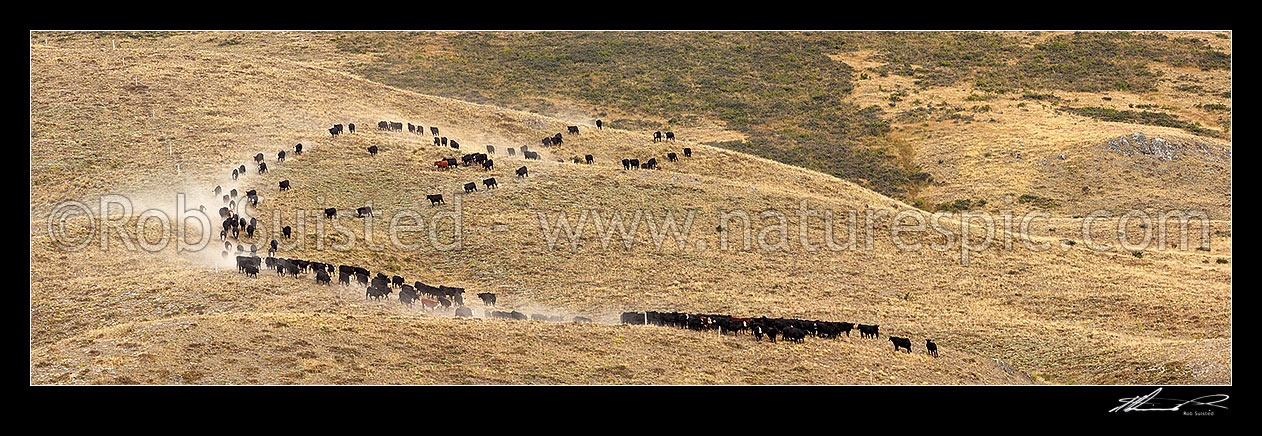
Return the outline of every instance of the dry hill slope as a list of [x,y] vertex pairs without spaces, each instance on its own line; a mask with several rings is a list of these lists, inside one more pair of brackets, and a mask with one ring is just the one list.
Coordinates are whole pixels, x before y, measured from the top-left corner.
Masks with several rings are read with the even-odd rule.
[[[1210,383],[1230,381],[1230,266],[1073,249],[1041,253],[993,248],[976,254],[968,267],[958,264],[959,252],[898,251],[878,224],[872,249],[806,254],[792,237],[789,252],[722,250],[714,228],[719,211],[780,209],[793,218],[801,202],[833,211],[906,208],[896,201],[832,177],[729,151],[690,143],[652,144],[642,132],[594,131],[568,137],[564,147],[529,165],[532,177],[518,180],[510,173],[523,161],[496,154],[497,170],[436,171],[429,162],[454,153],[429,144],[429,136],[375,131],[375,120],[386,119],[437,126],[469,150],[534,143],[568,124],[560,120],[393,89],[331,70],[294,62],[206,51],[134,50],[123,68],[111,51],[33,46],[32,239],[32,377],[39,382],[408,382],[876,383],[893,374],[892,383],[1023,383],[988,360],[998,358],[1045,381],[1075,383]],[[363,266],[419,280],[496,292],[508,308],[610,317],[621,311],[647,309],[796,317],[876,323],[886,332],[914,338],[934,337],[955,360],[933,361],[890,354],[887,340],[808,341],[812,364],[770,366],[784,350],[744,338],[727,340],[650,327],[583,326],[434,319],[395,307],[382,312],[347,293],[341,303],[333,291],[280,278],[245,279],[234,272],[217,272],[198,257],[171,253],[59,253],[42,232],[48,208],[57,201],[123,191],[157,205],[175,189],[203,195],[215,185],[260,190],[265,199],[255,214],[269,231],[294,223],[294,209],[373,207],[384,221],[403,209],[452,210],[454,204],[430,209],[423,195],[442,192],[463,212],[463,248],[447,252],[426,244],[414,251],[365,248],[362,222],[343,218],[361,243],[346,251],[316,247],[311,228],[301,229],[306,246],[284,248],[279,255]],[[537,213],[567,212],[574,220],[584,208],[630,216],[636,209],[683,218],[690,208],[697,212],[691,238],[711,248],[653,247],[643,227],[630,249],[615,242],[606,250],[589,234],[580,248],[546,246]],[[226,173],[259,151],[269,157],[301,141],[310,151],[231,185]],[[557,360],[500,355],[537,350],[578,361],[566,343],[581,344],[584,368],[610,368],[615,377],[579,371],[545,378]],[[688,145],[697,155],[657,171],[625,172],[614,162],[624,157],[659,156]],[[654,341],[666,341],[679,360],[627,364]],[[390,340],[403,349],[461,347],[463,359],[434,364],[435,352],[396,351]],[[502,188],[468,195],[454,193],[460,184],[496,176]],[[343,364],[330,344],[357,340],[372,343],[346,353],[370,357]],[[334,122],[356,122],[362,132],[330,139],[324,131]],[[559,163],[554,159],[591,153],[598,165]],[[205,356],[202,369],[174,371],[188,356]],[[499,343],[522,334],[537,336],[530,348]],[[489,341],[428,341],[435,337],[484,337],[504,334]],[[495,376],[464,373],[477,364],[496,369]],[[277,352],[249,338],[272,334]],[[293,190],[278,194],[274,188],[280,179],[292,180]],[[823,230],[818,218],[809,225],[816,241]],[[152,377],[160,367],[181,378]],[[382,147],[376,158],[363,151],[369,144]],[[410,365],[435,365],[415,375]],[[680,369],[684,364],[698,368],[700,376]],[[87,267],[67,272],[69,261]],[[198,352],[213,346],[225,353]]]

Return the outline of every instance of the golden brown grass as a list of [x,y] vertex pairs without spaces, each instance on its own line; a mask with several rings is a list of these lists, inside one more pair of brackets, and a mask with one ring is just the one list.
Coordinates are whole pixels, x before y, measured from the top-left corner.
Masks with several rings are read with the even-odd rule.
[[[455,153],[428,145],[429,136],[376,132],[379,118],[438,126],[467,149],[528,144],[573,122],[392,89],[321,66],[225,50],[178,46],[113,51],[90,46],[46,47],[32,43],[32,382],[54,383],[1027,383],[994,365],[997,358],[1047,383],[1230,383],[1231,264],[1203,263],[1201,257],[1230,257],[1230,234],[1215,241],[1215,253],[1152,253],[1138,259],[1123,251],[1091,252],[1078,246],[1041,253],[991,248],[961,267],[958,252],[898,252],[878,224],[874,249],[806,254],[792,240],[790,253],[679,249],[669,242],[660,253],[649,245],[605,250],[590,235],[580,248],[548,249],[538,228],[538,211],[567,212],[574,220],[582,207],[614,212],[698,211],[694,235],[716,248],[715,218],[721,210],[778,208],[792,216],[802,201],[831,210],[909,208],[904,204],[829,176],[695,143],[652,144],[644,132],[585,130],[542,162],[531,162],[527,181],[510,176],[521,160],[496,154],[499,191],[454,195],[460,184],[488,177],[477,169],[437,172],[429,162]],[[384,217],[405,207],[428,208],[424,194],[460,196],[466,232],[462,251],[365,249],[360,221],[342,218],[362,241],[354,250],[290,249],[280,255],[364,266],[416,280],[497,292],[504,307],[598,317],[609,323],[619,311],[649,309],[812,318],[881,324],[883,333],[910,336],[920,351],[927,335],[943,346],[944,359],[894,354],[886,341],[841,340],[772,345],[660,328],[454,320],[424,317],[387,303],[381,310],[350,290],[341,301],[331,289],[271,275],[250,280],[189,255],[87,251],[69,254],[54,249],[42,229],[48,209],[58,201],[115,192],[134,194],[153,203],[178,189],[207,191],[216,184],[261,190],[260,220],[270,227],[273,211],[314,210],[332,205],[344,211],[370,203]],[[269,157],[299,141],[310,151],[232,185],[226,173],[258,151]],[[658,157],[688,145],[697,156],[657,171],[625,172],[615,162],[623,157]],[[334,122],[356,122],[362,133],[330,139],[324,129]],[[556,163],[556,157],[595,154],[597,166]],[[1062,239],[1061,219],[1039,235],[1054,241]],[[273,190],[279,180],[290,179],[295,188],[281,195]],[[171,144],[181,168],[178,175],[165,145]],[[362,150],[370,144],[382,147],[375,159]],[[495,224],[507,224],[508,232],[489,231]],[[810,226],[818,242],[819,219]]]

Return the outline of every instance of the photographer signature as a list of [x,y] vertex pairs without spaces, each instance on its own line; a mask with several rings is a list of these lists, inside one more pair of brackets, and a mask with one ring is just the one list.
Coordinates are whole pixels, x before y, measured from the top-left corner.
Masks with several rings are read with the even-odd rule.
[[1227,400],[1230,396],[1223,394],[1215,394],[1203,396],[1190,400],[1183,400],[1155,397],[1163,388],[1159,388],[1148,395],[1138,397],[1122,398],[1118,400],[1122,404],[1110,410],[1110,412],[1155,411],[1179,411],[1182,406],[1202,406],[1215,407],[1223,409],[1228,409],[1219,403]]

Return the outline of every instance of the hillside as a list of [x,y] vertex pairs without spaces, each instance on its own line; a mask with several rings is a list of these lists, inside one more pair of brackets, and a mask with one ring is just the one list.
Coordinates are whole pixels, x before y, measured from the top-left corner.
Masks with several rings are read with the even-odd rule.
[[[996,358],[1045,383],[1218,383],[1230,381],[1230,264],[1206,263],[1229,252],[1127,253],[1067,249],[1040,253],[994,248],[976,253],[968,266],[959,265],[957,252],[898,251],[878,224],[873,249],[832,252],[718,250],[650,244],[604,247],[589,233],[581,247],[548,247],[537,213],[635,212],[698,214],[691,240],[719,248],[715,217],[725,209],[797,211],[802,201],[832,211],[911,208],[844,179],[690,141],[652,144],[644,130],[594,130],[588,123],[558,151],[547,150],[543,161],[529,163],[531,177],[517,181],[511,173],[523,161],[496,154],[496,170],[435,170],[430,162],[455,153],[429,144],[429,135],[381,132],[372,127],[378,119],[418,122],[481,152],[483,145],[533,144],[575,121],[422,94],[377,83],[325,64],[243,53],[232,45],[222,49],[147,41],[143,48],[44,43],[32,36],[32,380],[41,383],[127,382],[618,383],[1027,383],[994,363]],[[102,193],[124,193],[160,208],[177,190],[206,198],[214,185],[259,189],[265,199],[256,214],[269,231],[294,222],[293,211],[371,206],[383,218],[409,207],[428,213],[424,194],[442,193],[463,212],[463,248],[451,252],[426,245],[412,252],[364,247],[337,251],[300,231],[305,245],[283,249],[281,255],[364,266],[418,280],[498,293],[505,308],[591,316],[610,323],[624,310],[666,310],[812,318],[881,324],[882,332],[937,340],[948,360],[893,354],[887,340],[813,340],[801,345],[755,343],[749,337],[720,339],[667,328],[436,319],[390,303],[370,303],[304,282],[274,276],[246,279],[226,264],[168,250],[154,253],[89,250],[71,255],[57,251],[43,230],[51,205],[65,199],[88,201]],[[260,151],[269,158],[301,141],[308,152],[233,184],[227,173]],[[615,162],[625,157],[661,156],[688,146],[695,156],[653,171],[625,171]],[[490,176],[499,178],[501,189],[464,195],[458,186]],[[330,139],[327,125],[355,121],[361,132]],[[555,160],[592,153],[597,164],[588,167]],[[460,347],[459,360],[433,361],[450,347]],[[176,370],[191,356],[203,356],[199,368]],[[592,371],[553,371],[562,360]],[[673,349],[671,359],[632,358]],[[288,179],[295,188],[275,193],[277,181]],[[360,223],[350,219],[358,242],[365,237]],[[363,150],[371,144],[382,148],[375,158]],[[643,227],[635,240],[652,239]],[[210,347],[234,352],[199,352]]]

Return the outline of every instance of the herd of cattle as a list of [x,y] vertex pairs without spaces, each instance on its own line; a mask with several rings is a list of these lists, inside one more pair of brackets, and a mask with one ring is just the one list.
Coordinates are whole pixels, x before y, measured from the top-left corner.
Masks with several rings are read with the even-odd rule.
[[[742,318],[726,315],[647,311],[645,312],[623,312],[620,320],[621,324],[666,326],[699,331],[709,331],[716,330],[721,334],[739,335],[750,334],[760,342],[764,336],[774,343],[778,335],[785,341],[802,343],[806,336],[831,339],[835,339],[844,334],[850,337],[850,332],[857,328],[861,338],[879,338],[879,325],[872,325],[814,320],[806,320],[787,318],[768,318],[764,316],[756,318]],[[911,339],[889,335],[889,339],[892,343],[895,351],[903,349],[911,353]],[[937,357],[937,345],[931,340],[926,338],[926,353]]]
[[[265,259],[257,256],[257,246],[251,244],[248,250],[240,243],[236,246],[238,270],[249,277],[256,277],[263,267],[292,277],[311,272],[317,284],[332,285],[332,274],[337,273],[339,286],[352,286],[352,280],[365,288],[365,299],[386,300],[397,290],[400,303],[410,307],[419,302],[424,310],[454,310],[455,317],[473,318],[473,310],[464,304],[464,288],[428,285],[418,281],[408,285],[401,276],[371,275],[367,268],[274,257],[279,241],[272,239]],[[699,331],[718,330],[720,334],[749,334],[759,341],[764,337],[775,343],[777,335],[786,341],[801,343],[806,336],[834,339],[857,328],[861,338],[879,338],[878,325],[779,318],[741,318],[724,315],[648,311],[622,313],[622,324],[669,326]],[[224,220],[220,239],[225,242],[224,258],[232,248],[228,235],[237,240],[241,231],[252,238],[258,226],[257,219],[247,221],[236,213],[238,196],[237,188],[224,195],[219,185],[213,191],[227,205],[218,212]],[[487,153],[466,154],[460,158],[446,158],[433,163],[439,170],[446,170],[463,166],[481,166],[484,171],[493,169],[494,161],[487,154],[495,154],[495,148],[487,144]],[[484,317],[516,320],[565,321],[564,317],[535,314],[528,316],[522,312],[484,309]],[[659,169],[656,157],[642,161],[638,159],[622,159],[623,169]],[[458,142],[440,136],[438,127],[429,127],[435,144],[459,149]],[[911,352],[911,340],[904,337],[888,336],[895,349]],[[350,123],[345,127],[338,123],[328,130],[332,136],[355,132],[355,124]],[[241,197],[241,204],[258,204],[258,192],[252,188]],[[378,128],[389,131],[402,131],[404,123],[379,121]],[[486,306],[496,306],[496,294],[483,292],[476,295]],[[558,133],[540,141],[545,146],[563,144],[563,135]],[[259,175],[267,172],[264,154],[259,153],[254,156]],[[539,160],[539,155],[523,144],[520,149],[523,158]],[[926,338],[926,352],[937,358],[937,346],[932,340]],[[426,195],[433,206],[445,203],[442,194]],[[494,177],[482,180],[485,190],[499,187]],[[356,208],[356,217],[372,216],[371,207]],[[235,181],[247,171],[244,164],[231,171]],[[409,132],[424,134],[423,126],[406,123]],[[466,193],[477,192],[477,183],[472,182],[462,185]],[[325,208],[325,218],[337,218],[337,208]],[[523,166],[516,170],[517,177],[529,177],[528,168]],[[290,180],[279,182],[281,192],[290,189]],[[573,322],[593,322],[590,318],[575,315]],[[283,237],[291,237],[292,229],[287,226],[281,229]],[[293,155],[302,155],[303,144],[294,146]],[[665,156],[672,163],[679,157],[672,151]],[[287,151],[277,153],[277,162],[284,162]],[[663,141],[661,131],[653,133],[654,142]],[[570,134],[579,134],[578,126],[567,126]],[[692,157],[691,148],[682,148],[684,157]],[[372,145],[368,150],[374,157],[380,149]],[[583,161],[592,165],[594,156],[588,154]],[[666,131],[664,139],[674,141],[674,134]],[[516,156],[515,148],[507,148],[508,156]],[[603,122],[597,119],[596,126],[603,129]]]
[[[454,310],[454,316],[461,318],[474,318],[473,310],[464,303],[465,288],[427,285],[419,281],[409,284],[399,275],[388,276],[381,272],[371,275],[370,271],[362,267],[274,257],[270,255],[264,259],[252,254],[236,256],[237,270],[248,277],[257,277],[262,269],[275,270],[277,275],[297,278],[301,274],[311,273],[318,285],[332,286],[332,274],[338,274],[338,285],[344,287],[354,286],[352,280],[360,286],[365,286],[365,299],[379,300],[390,300],[390,295],[397,290],[399,303],[412,307],[419,302],[425,311],[443,311]],[[565,317],[554,315],[532,314],[528,317],[524,314],[515,310],[506,312],[484,308],[484,318],[498,318],[514,320],[532,320],[556,322],[566,322]],[[494,307],[496,303],[496,293],[483,292],[476,295],[484,305]],[[569,321],[584,323],[594,322],[591,318],[575,315]]]

